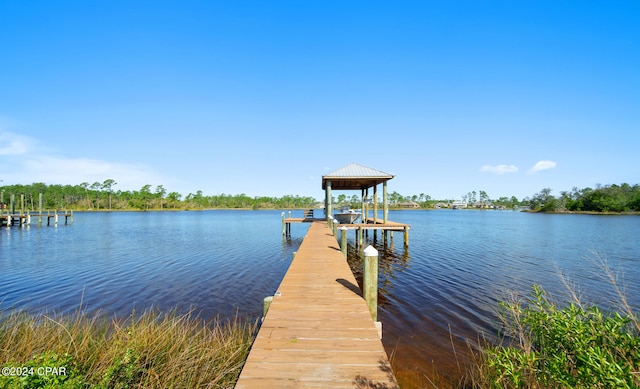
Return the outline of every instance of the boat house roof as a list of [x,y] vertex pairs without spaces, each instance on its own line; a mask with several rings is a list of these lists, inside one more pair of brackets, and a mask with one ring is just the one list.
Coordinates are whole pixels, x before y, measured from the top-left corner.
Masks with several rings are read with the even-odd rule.
[[331,181],[331,190],[361,190],[369,188],[389,180],[395,176],[390,174],[355,163],[352,163],[322,177],[322,189],[326,189],[326,182]]

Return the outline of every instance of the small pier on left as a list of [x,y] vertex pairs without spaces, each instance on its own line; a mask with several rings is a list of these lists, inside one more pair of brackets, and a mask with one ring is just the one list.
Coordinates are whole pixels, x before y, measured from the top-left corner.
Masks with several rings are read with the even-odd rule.
[[24,195],[22,196],[21,207],[19,211],[16,210],[15,196],[11,194],[10,202],[7,207],[4,203],[0,202],[0,227],[10,227],[17,226],[21,227],[30,225],[34,222],[41,226],[46,219],[46,225],[58,225],[59,222],[64,221],[64,225],[73,223],[74,215],[72,210],[43,210],[42,194],[39,195],[39,206],[37,211],[24,210]]
[[57,225],[62,220],[64,220],[64,224],[73,224],[73,211],[67,210],[52,210],[50,211],[31,213],[32,212],[8,213],[0,212],[0,227],[24,226],[31,225],[35,221],[38,225],[42,225],[43,221],[46,220],[46,225]]

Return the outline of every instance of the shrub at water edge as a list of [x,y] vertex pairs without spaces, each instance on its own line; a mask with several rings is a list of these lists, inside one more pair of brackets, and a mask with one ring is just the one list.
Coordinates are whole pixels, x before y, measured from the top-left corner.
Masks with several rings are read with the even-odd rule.
[[560,309],[552,302],[541,287],[534,285],[532,294],[525,304],[519,301],[501,303],[501,318],[505,326],[504,345],[486,347],[479,357],[474,386],[498,388],[640,388],[640,323],[636,314],[605,313],[596,306],[583,307],[578,301]]

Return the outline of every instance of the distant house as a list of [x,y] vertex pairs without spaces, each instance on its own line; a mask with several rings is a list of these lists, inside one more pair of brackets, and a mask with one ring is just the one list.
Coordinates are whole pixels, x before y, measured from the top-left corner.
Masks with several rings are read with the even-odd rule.
[[443,208],[447,208],[450,206],[446,203],[442,202],[437,202],[439,203],[434,204],[434,208],[437,209]]
[[468,207],[468,203],[465,201],[459,200],[457,200],[453,202],[451,206],[452,209],[461,209],[466,208]]
[[474,204],[475,209],[476,208],[485,209],[494,209],[495,207],[493,204],[486,202],[479,201]]
[[402,208],[413,209],[420,208],[420,205],[415,202],[411,201],[407,201],[409,202],[401,202],[397,204],[398,206]]

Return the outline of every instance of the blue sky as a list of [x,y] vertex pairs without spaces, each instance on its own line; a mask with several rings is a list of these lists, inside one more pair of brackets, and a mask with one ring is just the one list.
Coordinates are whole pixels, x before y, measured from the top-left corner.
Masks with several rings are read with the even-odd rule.
[[406,195],[425,193],[439,199],[454,199],[474,190],[485,190],[491,198],[514,195],[521,199],[549,186],[554,192],[603,184],[640,183],[640,1],[160,1],[1,1],[0,11],[0,185],[20,183],[76,184],[114,179],[118,190],[139,190],[144,184],[162,185],[169,191],[281,196],[288,193],[322,198],[321,176],[353,162],[396,175],[388,189]]

